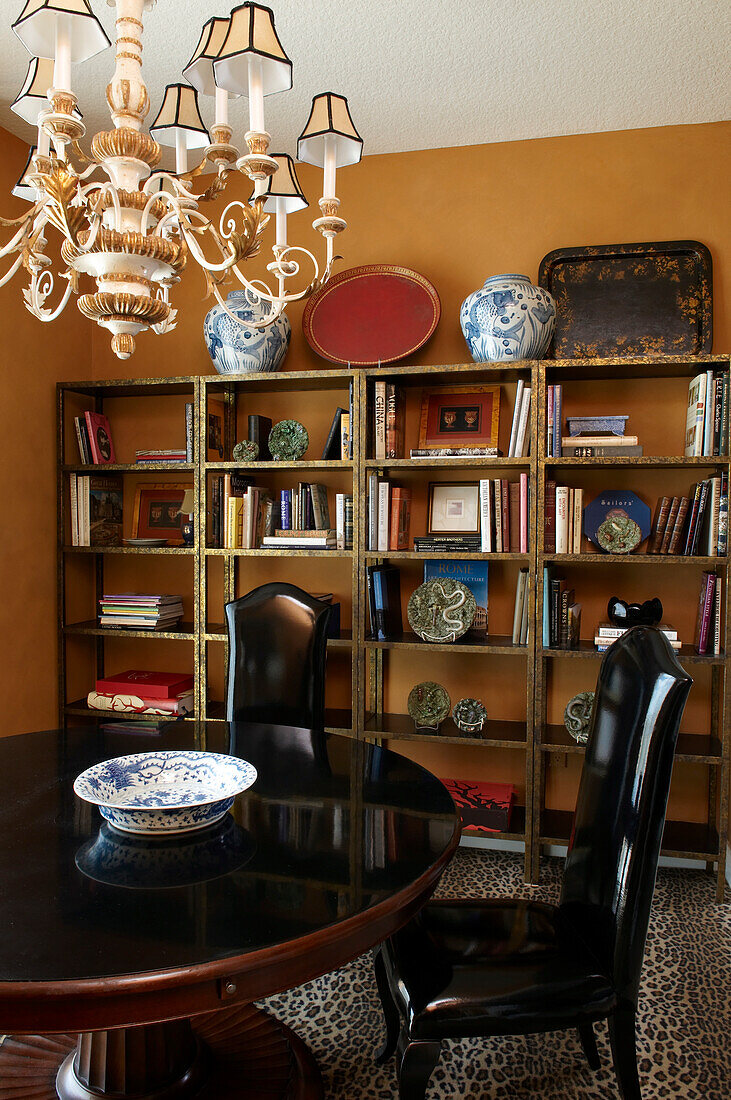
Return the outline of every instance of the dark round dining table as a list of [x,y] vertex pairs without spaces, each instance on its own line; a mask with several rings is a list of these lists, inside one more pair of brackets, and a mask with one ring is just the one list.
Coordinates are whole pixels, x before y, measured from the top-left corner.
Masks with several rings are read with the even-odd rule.
[[[352,739],[281,726],[180,721],[145,727],[111,720],[0,739],[0,1036],[0,1100],[90,1100],[104,1097],[169,1100],[197,1097],[209,1100],[313,1100],[323,1093],[314,1057],[295,1033],[252,1002],[334,970],[378,943],[406,922],[429,899],[458,843],[460,826],[453,802],[439,780],[417,764],[387,749]],[[95,762],[140,751],[181,748],[226,752],[253,762],[259,776],[218,826],[168,839],[147,839],[118,833],[72,791],[76,775]]]

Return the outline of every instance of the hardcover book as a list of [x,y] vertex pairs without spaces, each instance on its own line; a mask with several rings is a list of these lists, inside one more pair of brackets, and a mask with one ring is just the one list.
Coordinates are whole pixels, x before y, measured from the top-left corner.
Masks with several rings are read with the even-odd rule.
[[446,578],[460,581],[472,591],[476,601],[477,609],[471,632],[487,635],[488,627],[488,562],[480,560],[431,559],[424,562],[424,581],[433,579]]
[[342,407],[338,407],[334,414],[323,451],[321,456],[323,460],[338,460],[341,456],[341,446],[340,442],[341,432],[341,416],[347,412]]
[[269,461],[272,457],[268,447],[268,441],[272,426],[272,419],[270,418],[256,414],[249,414],[248,419],[248,429],[247,436],[249,441],[256,442],[259,447],[258,459],[262,461]]
[[155,699],[172,699],[185,692],[193,690],[193,674],[172,673],[135,669],[131,669],[113,675],[97,679],[95,687],[98,693],[113,693],[128,692]]
[[388,382],[386,386],[385,458],[399,459],[404,457],[405,424],[405,398],[402,390],[394,383]]
[[122,539],[123,505],[123,487],[121,475],[93,476],[83,478],[87,498],[84,503],[85,512],[88,517],[87,533],[88,537],[86,545],[95,546],[121,545]]
[[486,833],[508,831],[516,793],[514,785],[454,779],[441,779],[452,797],[460,813],[463,827]]
[[394,485],[391,495],[391,509],[389,533],[389,550],[408,550],[409,542],[410,516],[411,504],[411,490]]
[[98,464],[114,463],[116,460],[109,421],[107,417],[98,413],[87,411],[84,416],[88,433],[92,462]]

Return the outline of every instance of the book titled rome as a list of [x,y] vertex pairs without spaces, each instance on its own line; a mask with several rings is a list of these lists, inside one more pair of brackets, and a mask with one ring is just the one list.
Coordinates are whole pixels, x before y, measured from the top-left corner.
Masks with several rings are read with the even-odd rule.
[[486,635],[488,628],[488,562],[479,560],[429,559],[424,562],[424,581],[443,578],[461,581],[471,590],[475,598],[477,606],[475,618],[471,628],[472,632]]

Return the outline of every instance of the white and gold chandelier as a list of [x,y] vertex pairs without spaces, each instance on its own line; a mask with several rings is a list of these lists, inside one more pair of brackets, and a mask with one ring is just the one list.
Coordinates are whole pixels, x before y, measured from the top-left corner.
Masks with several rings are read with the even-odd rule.
[[[54,321],[80,287],[81,275],[96,281],[96,291],[78,296],[80,312],[112,332],[112,350],[122,360],[134,353],[136,335],[147,328],[160,335],[174,327],[176,314],[168,297],[191,255],[204,272],[209,292],[227,309],[219,287],[233,278],[263,305],[262,328],[274,322],[290,302],[308,297],[330,277],[334,237],[345,228],[335,190],[336,168],[360,161],[363,143],[353,124],[346,99],[331,92],[316,96],[296,150],[299,160],[323,167],[323,192],[314,226],[326,240],[326,253],[322,269],[310,250],[287,243],[287,214],[307,206],[290,156],[269,154],[270,137],[264,126],[264,97],[292,87],[292,65],[277,36],[271,9],[248,2],[233,9],[229,17],[209,19],[184,74],[189,83],[169,85],[149,134],[142,130],[150,102],[142,74],[143,15],[157,0],[106,0],[116,11],[116,68],[105,93],[115,129],[95,133],[88,156],[78,144],[86,132],[71,84],[71,68],[111,44],[87,0],[28,0],[12,28],[33,56],[25,82],[11,109],[37,128],[37,144],[13,193],[29,200],[32,207],[18,219],[0,221],[13,235],[0,251],[0,258],[12,257],[11,267],[0,279],[2,287],[22,266],[31,278],[23,293],[27,307],[40,321]],[[215,225],[199,208],[224,192],[229,175],[239,170],[255,185],[250,201],[230,201]],[[275,214],[275,238],[268,270],[277,286],[245,278],[240,265],[258,253],[271,212]],[[244,95],[249,102],[248,152],[241,156],[233,143],[228,118],[229,99]],[[56,283],[44,233],[49,224],[61,234],[60,301],[51,306]],[[215,119],[210,138],[198,112],[198,94],[215,97]],[[163,144],[175,147],[176,172],[157,170]],[[207,161],[216,169],[212,183],[198,194],[194,189]],[[289,289],[305,258],[307,277],[299,290]],[[188,152],[203,149],[203,160],[188,171]]]

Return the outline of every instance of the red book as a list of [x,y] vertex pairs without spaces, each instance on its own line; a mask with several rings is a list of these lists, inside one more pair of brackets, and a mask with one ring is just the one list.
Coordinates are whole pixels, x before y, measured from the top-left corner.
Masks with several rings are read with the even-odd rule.
[[116,462],[110,427],[108,418],[101,414],[87,411],[84,415],[88,431],[92,462],[96,464],[107,464]]
[[171,673],[133,669],[96,680],[96,692],[101,693],[132,693],[148,699],[172,699],[193,688],[194,679],[192,674]]
[[544,526],[544,552],[548,554],[554,554],[556,551],[556,490],[557,482],[550,480],[546,482],[544,513],[545,511]]
[[410,512],[411,500],[411,490],[396,486],[392,489],[391,498],[391,510],[389,530],[389,550],[401,550],[408,549],[409,545]]
[[508,831],[512,806],[515,799],[515,787],[509,784],[449,779],[441,779],[459,810],[464,828],[471,828],[481,832],[503,832]]
[[405,397],[402,390],[395,384],[388,382],[386,386],[385,411],[385,458],[404,458],[404,441]]
[[528,510],[529,498],[528,473],[520,473],[520,497],[519,518],[520,526],[519,549],[521,553],[528,553]]
[[711,614],[714,604],[714,594],[716,579],[715,574],[708,572],[703,572],[699,598],[698,617],[696,626],[695,645],[698,654],[704,654],[708,652],[709,635],[710,631]]
[[508,553],[511,548],[510,543],[510,513],[509,490],[509,485],[506,479],[501,479],[500,483],[501,491],[502,515],[502,541],[503,551]]
[[520,552],[520,491],[521,487],[518,482],[511,482],[509,485],[509,531],[510,539],[509,548],[511,552]]

